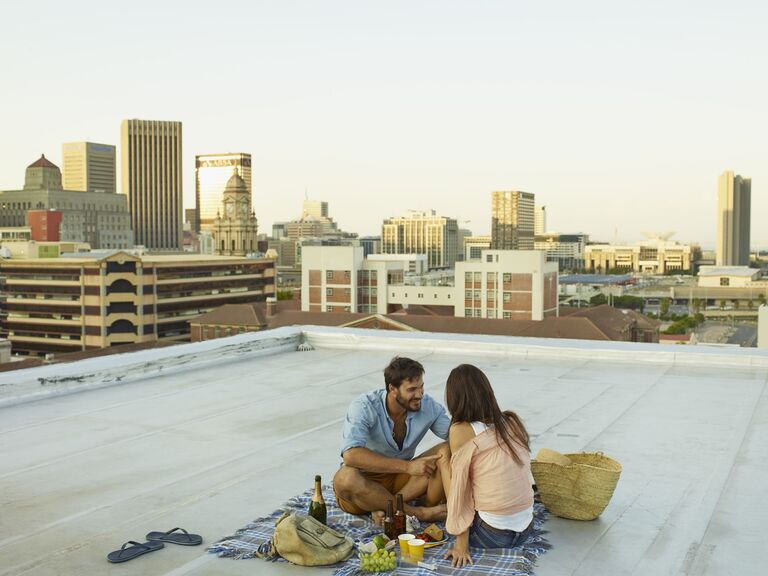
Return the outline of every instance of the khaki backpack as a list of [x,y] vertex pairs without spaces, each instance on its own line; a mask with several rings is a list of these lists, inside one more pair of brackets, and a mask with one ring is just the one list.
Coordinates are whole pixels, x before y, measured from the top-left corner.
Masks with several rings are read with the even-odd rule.
[[347,559],[352,553],[355,545],[351,539],[329,528],[312,517],[286,513],[277,522],[271,545],[269,556],[278,555],[295,564],[305,566],[320,566],[334,564]]

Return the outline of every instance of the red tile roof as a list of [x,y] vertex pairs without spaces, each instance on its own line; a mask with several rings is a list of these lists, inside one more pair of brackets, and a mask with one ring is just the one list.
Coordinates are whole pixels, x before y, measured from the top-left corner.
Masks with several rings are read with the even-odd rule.
[[42,168],[40,167],[49,168],[54,168],[59,169],[56,165],[51,162],[42,154],[40,158],[29,166],[29,168]]

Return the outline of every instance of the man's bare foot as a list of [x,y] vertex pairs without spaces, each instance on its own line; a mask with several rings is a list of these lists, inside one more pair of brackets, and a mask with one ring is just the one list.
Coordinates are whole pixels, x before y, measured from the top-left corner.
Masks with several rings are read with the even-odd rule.
[[382,510],[378,510],[376,511],[372,511],[371,513],[371,517],[375,525],[383,525],[383,521],[385,516],[385,512]]
[[446,504],[441,504],[431,507],[414,507],[413,510],[415,516],[421,521],[427,521],[431,522],[438,521],[445,521],[447,517],[447,508]]

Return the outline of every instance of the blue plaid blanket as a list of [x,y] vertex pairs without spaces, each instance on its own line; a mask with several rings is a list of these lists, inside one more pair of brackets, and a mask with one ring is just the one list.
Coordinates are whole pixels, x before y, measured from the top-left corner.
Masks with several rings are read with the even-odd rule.
[[[454,538],[444,544],[425,550],[425,562],[434,564],[438,567],[434,571],[403,562],[398,563],[397,574],[412,576],[431,576],[435,574],[487,575],[522,576],[532,576],[536,559],[552,547],[545,538],[543,527],[547,514],[543,506],[537,503],[534,507],[534,533],[524,545],[510,549],[471,549],[474,566],[462,568],[453,568],[449,561],[442,558]],[[274,532],[275,523],[285,512],[306,513],[314,491],[311,489],[290,499],[285,505],[268,516],[256,519],[232,535],[222,539],[210,547],[207,551],[222,557],[238,559],[247,559],[260,557],[269,551],[269,542]],[[328,511],[327,525],[335,530],[350,537],[357,543],[364,543],[381,532],[381,527],[374,524],[369,517],[351,515],[338,508],[332,486],[327,485],[322,488]],[[347,561],[338,564],[333,576],[360,576],[364,574],[359,568],[358,554],[353,554]],[[287,562],[281,558],[276,558],[277,562]]]

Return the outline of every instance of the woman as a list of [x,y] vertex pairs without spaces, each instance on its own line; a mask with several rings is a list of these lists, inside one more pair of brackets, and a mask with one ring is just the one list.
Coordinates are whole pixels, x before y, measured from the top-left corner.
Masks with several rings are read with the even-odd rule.
[[472,563],[468,546],[484,548],[507,548],[523,544],[533,530],[533,492],[531,484],[529,437],[524,425],[514,412],[500,410],[488,378],[475,366],[464,364],[455,368],[449,375],[446,386],[446,405],[452,416],[449,439],[452,456],[449,464],[446,457],[439,460],[448,502],[447,532],[457,536],[455,544],[444,556],[451,559],[453,566],[464,566]]

